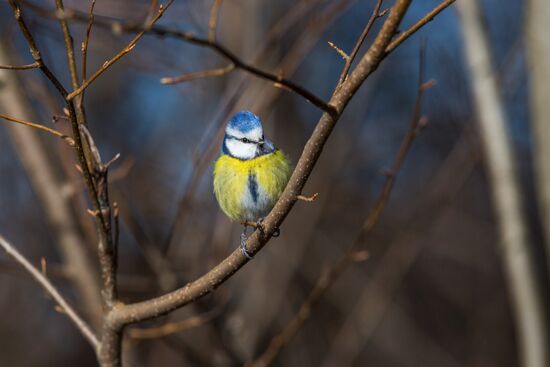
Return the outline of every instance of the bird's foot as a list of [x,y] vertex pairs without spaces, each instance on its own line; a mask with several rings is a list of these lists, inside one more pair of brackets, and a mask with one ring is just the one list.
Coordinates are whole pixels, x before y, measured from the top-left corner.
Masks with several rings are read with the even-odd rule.
[[246,247],[246,244],[248,237],[246,233],[246,225],[245,228],[242,234],[241,235],[240,248],[242,255],[249,259],[253,259],[253,255],[249,252],[248,251]]
[[[265,218],[260,218],[257,222],[253,221],[246,220],[241,222],[244,226],[249,226],[254,228],[258,230],[263,234],[265,234],[265,227],[263,223],[264,219]],[[281,229],[277,228],[273,231],[272,237],[278,237],[280,234],[280,230]]]

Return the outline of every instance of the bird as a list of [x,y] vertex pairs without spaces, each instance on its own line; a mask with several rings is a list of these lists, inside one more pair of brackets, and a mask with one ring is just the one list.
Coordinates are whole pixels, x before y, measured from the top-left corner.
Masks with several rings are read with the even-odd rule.
[[243,255],[251,260],[252,256],[246,248],[247,232],[248,225],[262,229],[261,221],[271,210],[281,195],[290,177],[291,169],[289,161],[283,152],[277,148],[271,140],[264,136],[261,118],[249,111],[240,111],[233,115],[227,123],[219,157],[214,163],[213,178],[214,194],[221,209],[231,220],[239,221],[245,226],[241,235],[240,248]]

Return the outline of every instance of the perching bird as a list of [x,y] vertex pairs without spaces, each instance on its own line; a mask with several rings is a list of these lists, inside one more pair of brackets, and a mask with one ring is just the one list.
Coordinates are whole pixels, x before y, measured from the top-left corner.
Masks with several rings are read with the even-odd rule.
[[[290,174],[290,165],[284,154],[274,146],[268,138],[264,137],[261,119],[250,111],[242,111],[235,114],[229,121],[226,127],[220,156],[215,163],[214,170],[214,192],[217,200],[222,210],[230,219],[245,222],[260,222],[271,210],[287,184]],[[245,227],[242,235],[240,248],[244,256],[251,258],[245,246],[247,238],[246,234],[247,225],[243,223]]]

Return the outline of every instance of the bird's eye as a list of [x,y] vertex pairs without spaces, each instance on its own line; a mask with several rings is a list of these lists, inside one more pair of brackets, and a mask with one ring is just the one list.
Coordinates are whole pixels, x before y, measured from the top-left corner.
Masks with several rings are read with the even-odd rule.
[[243,138],[240,140],[244,143],[249,143],[250,142],[249,139],[245,138]]

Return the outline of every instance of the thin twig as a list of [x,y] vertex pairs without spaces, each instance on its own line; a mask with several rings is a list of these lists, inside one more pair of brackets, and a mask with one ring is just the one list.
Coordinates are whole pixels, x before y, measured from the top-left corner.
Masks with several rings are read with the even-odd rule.
[[28,271],[30,274],[56,302],[77,328],[93,347],[96,351],[99,347],[99,340],[91,329],[87,324],[68,303],[53,284],[34,266],[15,248],[4,238],[0,234],[0,245],[6,252],[10,256]]
[[42,59],[41,55],[37,48],[36,44],[26,24],[23,19],[21,10],[19,6],[15,0],[9,0],[9,3],[13,10],[15,18],[19,25],[20,29],[24,36],[30,49],[30,52],[35,62],[44,74],[52,83],[57,90],[64,96],[65,96],[67,92],[63,86],[50,70],[44,63]]
[[338,85],[342,84],[346,78],[350,68],[354,60],[357,55],[359,50],[371,29],[376,19],[381,18],[380,9],[384,0],[378,0],[371,15],[368,21],[356,43],[351,53],[347,59],[344,67],[339,78]]
[[211,9],[209,21],[208,39],[212,42],[216,42],[216,31],[218,20],[219,11],[223,0],[214,0],[214,2]]
[[111,66],[134,48],[139,40],[142,38],[145,33],[149,31],[152,26],[160,19],[165,12],[171,5],[175,0],[169,0],[166,6],[160,6],[157,15],[152,19],[150,23],[146,25],[142,31],[125,47],[117,54],[112,58],[104,63],[90,78],[86,80],[77,88],[67,95],[67,99],[71,100],[75,97],[80,94],[93,82]]
[[161,84],[169,85],[181,83],[190,81],[195,79],[220,76],[227,74],[236,69],[234,64],[230,64],[225,67],[196,72],[184,74],[180,76],[176,77],[165,77],[160,80]]
[[128,330],[127,335],[133,339],[154,339],[163,337],[177,333],[179,333],[196,328],[210,321],[219,315],[222,308],[218,308],[180,321],[172,321],[156,327],[144,328],[132,328]]
[[[117,202],[113,202],[113,209],[114,229],[114,248],[116,252],[118,250],[118,246],[120,233],[120,218],[119,220],[120,214],[119,207]],[[116,253],[114,256],[117,257]]]
[[23,65],[0,65],[0,69],[15,70],[26,70],[30,69],[39,68],[40,66],[38,62],[34,62],[34,63]]
[[318,199],[319,193],[315,193],[311,196],[297,195],[297,199],[303,201],[308,202],[312,202]]
[[386,175],[385,181],[374,205],[367,216],[354,240],[340,259],[322,273],[316,284],[300,307],[298,312],[284,328],[282,332],[272,338],[266,350],[256,359],[245,364],[246,367],[264,367],[269,365],[273,362],[280,352],[295,336],[301,329],[306,321],[310,318],[312,310],[321,300],[324,294],[347,268],[353,263],[367,260],[369,254],[364,250],[356,250],[359,246],[363,245],[368,236],[372,231],[378,221],[383,210],[390,197],[397,174],[400,170],[411,147],[422,126],[421,107],[423,94],[429,87],[434,86],[433,82],[423,82],[424,74],[424,49],[421,47],[419,80],[416,99],[409,127],[401,144],[391,169],[391,174]]
[[349,60],[350,56],[347,54],[340,48],[334,43],[330,41],[328,41],[329,46],[335,50],[345,61]]
[[416,32],[425,25],[431,21],[440,13],[455,2],[457,0],[445,0],[437,6],[409,28],[398,35],[386,48],[386,53],[390,53],[402,43]]
[[75,147],[75,140],[70,137],[56,130],[47,127],[43,125],[31,122],[25,121],[17,118],[11,117],[0,113],[0,118],[8,121],[13,122],[31,127],[51,134],[64,140],[71,146]]
[[84,40],[81,47],[82,57],[82,76],[81,78],[83,82],[87,80],[87,56],[88,46],[92,28],[94,21],[94,8],[97,0],[92,0],[89,11],[88,23]]
[[[61,25],[66,51],[69,68],[71,83],[73,89],[77,88],[79,83],[78,78],[75,58],[74,51],[73,39],[70,33],[66,17],[60,17],[59,21]],[[58,13],[63,14],[64,12],[64,6],[62,0],[56,0],[56,8]]]
[[[62,29],[63,36],[68,65],[69,67],[69,72],[72,89],[76,89],[78,87],[79,83],[78,75],[74,50],[74,45],[73,38],[70,31],[66,17],[62,16],[58,18]],[[81,95],[76,100],[74,104],[77,124],[86,125],[86,120],[83,102],[83,96]],[[58,14],[65,14],[63,0],[56,0],[56,10]],[[83,146],[83,152],[87,162],[89,158],[87,153],[88,151],[87,146]]]

